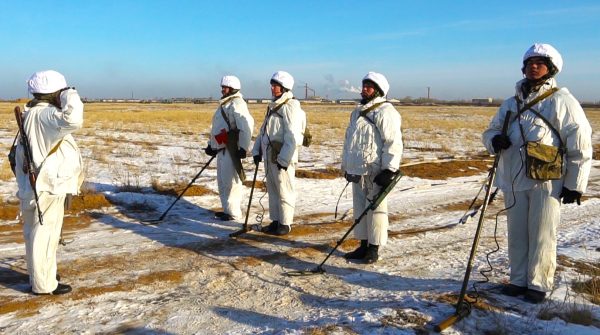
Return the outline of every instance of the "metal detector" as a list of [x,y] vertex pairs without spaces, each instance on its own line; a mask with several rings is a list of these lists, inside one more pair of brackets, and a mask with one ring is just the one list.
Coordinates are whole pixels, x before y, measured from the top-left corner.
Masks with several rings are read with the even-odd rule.
[[232,238],[234,238],[240,235],[252,230],[259,231],[261,230],[259,226],[255,224],[255,225],[248,226],[249,213],[250,211],[253,194],[255,187],[255,183],[257,178],[257,174],[259,167],[260,162],[256,162],[254,174],[251,189],[248,204],[244,223],[242,229],[237,231],[230,234],[228,235]]
[[343,236],[336,244],[323,261],[315,268],[311,270],[301,270],[285,272],[284,274],[288,276],[305,276],[317,274],[321,274],[325,273],[323,266],[328,259],[333,254],[354,228],[359,224],[363,217],[367,215],[369,211],[376,209],[383,200],[391,191],[403,175],[399,169],[388,186],[380,191],[369,205],[360,215],[354,222],[347,232]]
[[[494,182],[496,171],[499,162],[501,150],[495,154],[494,162],[489,174],[486,192],[483,202],[480,209],[480,214],[478,224],[472,246],[463,281],[456,308],[455,313],[434,327],[435,331],[440,332],[469,315],[471,311],[471,303],[465,300],[466,292],[470,276],[472,270],[473,262],[477,249],[481,231],[483,226],[484,216],[491,197],[491,190]],[[511,113],[511,111],[507,111],[502,128],[502,135],[506,135]]]
[[161,216],[157,219],[149,220],[144,220],[140,222],[145,225],[151,225],[156,224],[164,219],[167,214],[171,209],[192,185],[196,180],[209,165],[216,156],[212,156],[208,161],[202,168],[198,174],[194,177],[186,187],[178,196],[175,200]]

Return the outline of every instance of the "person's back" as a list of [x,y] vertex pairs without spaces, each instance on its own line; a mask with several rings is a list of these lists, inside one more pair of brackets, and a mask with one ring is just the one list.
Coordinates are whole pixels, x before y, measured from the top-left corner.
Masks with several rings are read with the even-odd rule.
[[76,90],[67,87],[65,78],[56,71],[42,71],[34,74],[28,82],[29,90],[35,98],[27,104],[23,118],[23,133],[17,147],[16,162],[16,176],[19,189],[17,195],[20,200],[20,208],[24,223],[23,231],[25,240],[27,265],[33,294],[63,294],[71,291],[71,286],[58,283],[56,252],[63,220],[65,203],[68,194],[73,195],[78,193],[83,178],[81,155],[71,133],[83,126],[83,105]]

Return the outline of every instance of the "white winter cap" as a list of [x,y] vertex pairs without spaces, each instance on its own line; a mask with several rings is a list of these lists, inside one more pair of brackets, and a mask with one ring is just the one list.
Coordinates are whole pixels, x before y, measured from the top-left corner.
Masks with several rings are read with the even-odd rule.
[[273,75],[271,79],[272,80],[278,83],[286,89],[291,90],[292,90],[294,83],[294,79],[288,72],[282,71],[278,71],[273,74]]
[[535,57],[543,57],[549,59],[556,69],[556,73],[553,73],[553,75],[558,74],[562,70],[563,62],[562,56],[560,54],[554,47],[549,44],[539,43],[535,43],[526,51],[523,57],[523,64],[525,65],[526,61],[530,58]]
[[52,93],[67,87],[66,79],[63,75],[56,71],[50,70],[35,72],[29,79],[27,82],[29,92],[33,94],[34,93]]
[[383,93],[384,96],[386,96],[388,92],[390,87],[388,82],[384,75],[379,73],[373,72],[368,72],[366,76],[362,79],[364,80],[362,81],[369,80],[373,82],[380,88]]
[[229,87],[235,90],[237,90],[241,89],[241,85],[240,80],[235,76],[231,75],[227,75],[222,77],[220,86],[224,86]]

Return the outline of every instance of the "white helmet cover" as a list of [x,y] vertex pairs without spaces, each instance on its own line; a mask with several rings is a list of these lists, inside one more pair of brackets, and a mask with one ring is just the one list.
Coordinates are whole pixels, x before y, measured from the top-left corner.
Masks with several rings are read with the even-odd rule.
[[227,75],[222,77],[220,85],[223,86],[229,87],[235,90],[237,90],[241,89],[241,85],[240,80],[235,76],[231,75]]
[[278,83],[283,87],[288,90],[292,90],[294,83],[294,79],[288,72],[282,71],[276,71],[272,76],[271,80],[272,80]]
[[63,75],[56,71],[50,70],[35,72],[27,81],[29,93],[43,93],[41,94],[51,93],[55,92],[67,87],[66,79]]
[[380,88],[383,93],[384,96],[386,96],[388,92],[390,87],[388,82],[385,76],[382,74],[374,72],[368,72],[363,79],[363,81],[368,80],[369,80],[373,82]]
[[562,70],[563,62],[562,56],[560,54],[554,47],[549,44],[539,43],[535,43],[526,51],[523,57],[523,66],[529,58],[536,57],[541,57],[548,58],[557,70],[553,75],[558,74]]

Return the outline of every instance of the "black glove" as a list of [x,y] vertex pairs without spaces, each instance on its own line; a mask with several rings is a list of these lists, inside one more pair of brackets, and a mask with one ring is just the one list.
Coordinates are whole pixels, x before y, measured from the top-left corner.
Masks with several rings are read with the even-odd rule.
[[277,162],[277,167],[279,170],[283,170],[287,171],[287,166],[284,166],[280,164]]
[[385,188],[386,187],[390,184],[395,176],[395,173],[390,170],[386,169],[382,171],[375,177],[374,182],[379,185]]
[[206,154],[207,155],[213,157],[217,155],[218,151],[219,150],[214,150],[209,144],[204,150],[204,151]]
[[492,146],[494,150],[494,153],[497,153],[504,149],[506,149],[510,147],[512,143],[511,144],[510,138],[506,135],[497,135],[492,138]]
[[253,156],[254,164],[257,165],[262,161],[262,157],[259,153],[259,155],[255,155]]
[[344,172],[344,176],[345,178],[348,182],[357,183],[359,182],[362,176],[361,175],[357,175],[349,174],[346,172]]
[[573,191],[563,187],[561,192],[559,196],[562,200],[563,205],[564,204],[568,204],[573,203],[576,201],[579,206],[581,203],[581,198],[582,194],[576,191]]
[[238,157],[241,159],[245,159],[247,157],[247,153],[245,149],[241,148],[239,148],[238,151]]

